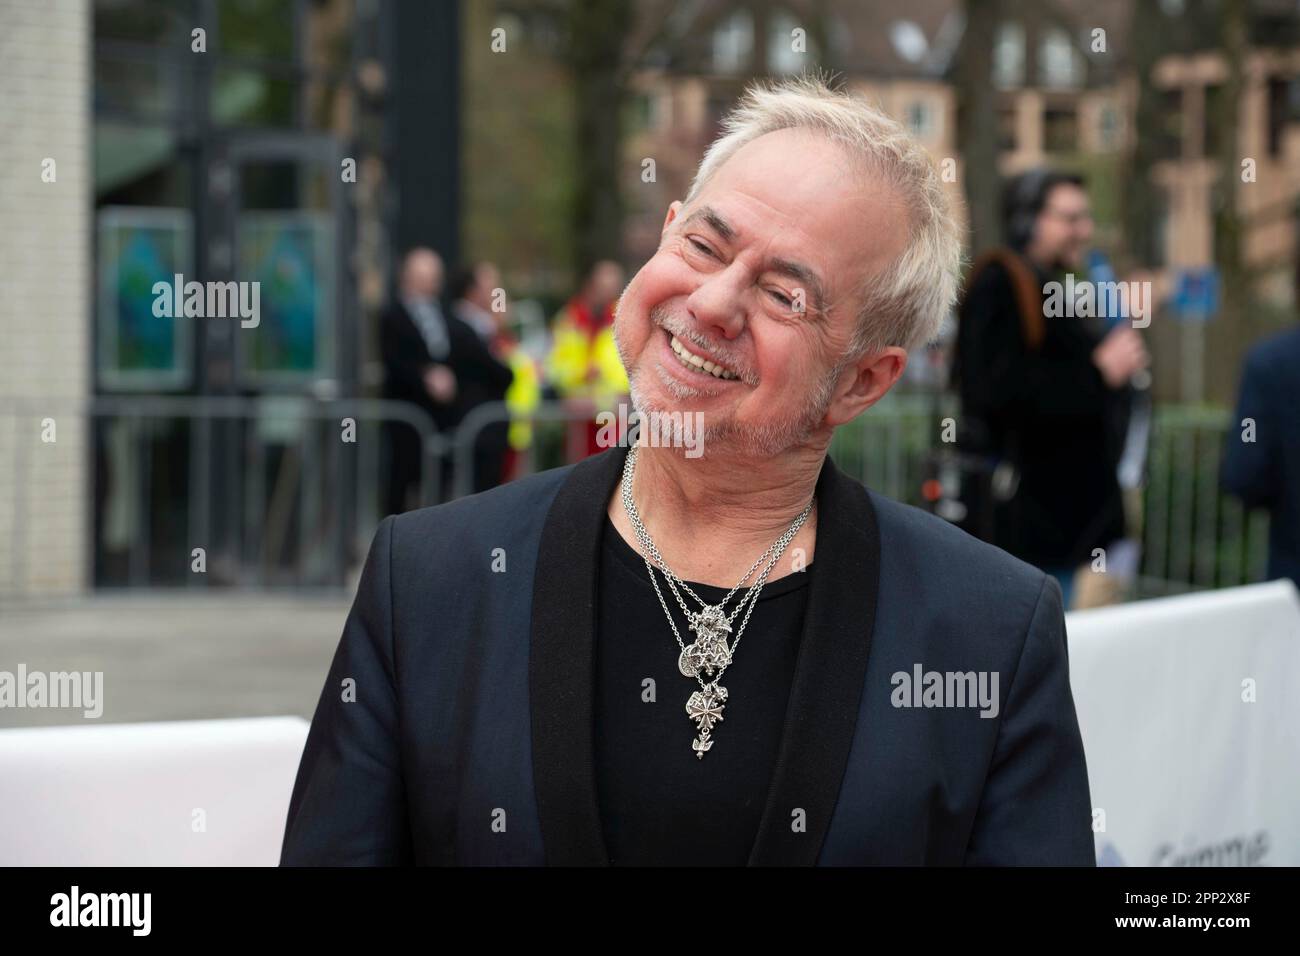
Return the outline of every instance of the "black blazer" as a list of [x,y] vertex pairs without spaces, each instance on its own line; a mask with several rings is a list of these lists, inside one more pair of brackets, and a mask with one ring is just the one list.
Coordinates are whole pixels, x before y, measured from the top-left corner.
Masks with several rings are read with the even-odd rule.
[[[1227,433],[1221,470],[1221,484],[1249,507],[1267,508],[1270,514],[1267,578],[1289,577],[1300,589],[1300,418],[1294,412],[1300,405],[1300,329],[1293,328],[1254,345],[1246,357],[1242,374],[1236,411]],[[1246,418],[1254,423],[1253,441],[1243,441]]]
[[[626,448],[612,448],[591,458],[449,503],[384,519],[376,534],[356,597],[316,709],[291,799],[282,851],[284,865],[397,864],[607,864],[594,781],[592,730],[596,579],[606,504],[619,479]],[[916,508],[872,494],[826,459],[817,483],[820,522],[805,623],[779,756],[749,864],[1094,864],[1088,780],[1070,688],[1060,590],[1054,579]],[[999,673],[997,717],[981,717],[976,708],[897,708],[892,674],[923,670]],[[807,829],[791,828],[792,813],[802,809]]]
[[514,377],[510,368],[495,357],[487,345],[470,325],[444,308],[442,312],[448,335],[449,353],[441,362],[450,366],[457,379],[457,389],[453,401],[446,403],[435,403],[424,387],[423,374],[434,361],[414,320],[400,301],[394,301],[380,316],[380,344],[385,373],[383,394],[388,398],[413,402],[430,413],[440,431],[449,431],[455,428],[472,408],[485,402],[502,400]]

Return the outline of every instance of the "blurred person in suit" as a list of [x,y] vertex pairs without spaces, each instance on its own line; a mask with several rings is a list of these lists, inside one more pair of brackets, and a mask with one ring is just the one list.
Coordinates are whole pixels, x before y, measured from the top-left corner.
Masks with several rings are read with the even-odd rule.
[[502,395],[509,413],[508,428],[495,438],[502,451],[500,468],[489,462],[481,466],[480,473],[500,473],[502,481],[513,480],[526,466],[525,459],[532,446],[534,431],[532,417],[542,400],[542,376],[538,361],[512,329],[513,310],[506,308],[506,298],[500,286],[500,273],[492,263],[480,262],[460,271],[451,284],[454,314],[475,328],[488,346],[495,359],[509,368],[513,378]]
[[[1220,479],[1224,488],[1242,500],[1247,507],[1267,510],[1270,519],[1267,577],[1291,579],[1300,588],[1300,417],[1296,411],[1300,406],[1300,327],[1293,327],[1255,344],[1245,357],[1236,411],[1227,436]],[[1300,258],[1296,259],[1295,300],[1300,307]]]
[[[479,406],[505,401],[515,375],[503,335],[505,315],[504,291],[500,286],[500,273],[491,262],[479,262],[454,270],[449,286],[453,349],[451,363],[460,387],[458,402],[458,423]],[[503,482],[508,442],[509,418],[503,414],[502,418],[487,422],[479,428],[474,443],[472,492],[480,492]],[[464,335],[464,330],[473,330],[474,339]]]
[[[505,298],[499,270],[493,263],[481,261],[462,266],[453,271],[448,287],[448,295],[452,314],[475,330],[487,345],[491,345],[499,330],[500,324],[495,315],[505,315]],[[499,302],[500,308],[493,309]]]
[[[439,432],[451,431],[457,421],[455,400],[459,390],[451,362],[452,344],[447,319],[439,303],[444,277],[443,259],[431,249],[421,247],[410,250],[403,259],[399,274],[397,295],[380,316],[380,349],[384,372],[383,398],[412,403],[427,413]],[[420,434],[403,422],[389,422],[386,427],[388,456],[386,511],[390,514],[402,513],[412,506],[414,488],[425,466]]]
[[[474,280],[459,280],[454,310],[444,310],[439,300],[444,284],[443,260],[430,248],[414,248],[404,257],[399,279],[399,294],[380,318],[381,353],[385,370],[384,398],[414,403],[430,415],[437,430],[451,443],[467,415],[482,404],[503,399],[512,377],[509,367],[497,359],[476,328],[456,314],[457,309],[472,317],[466,295],[482,299]],[[387,506],[390,515],[410,509],[424,463],[420,438],[412,428],[395,422],[388,425],[390,455]],[[483,428],[474,442],[472,492],[484,490],[500,483],[505,424]],[[438,466],[438,501],[447,500],[454,492],[456,458],[449,445]]]

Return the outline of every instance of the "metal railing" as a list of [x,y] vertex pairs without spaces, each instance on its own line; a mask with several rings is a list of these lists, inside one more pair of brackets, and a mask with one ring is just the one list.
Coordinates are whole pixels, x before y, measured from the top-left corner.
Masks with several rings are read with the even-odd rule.
[[1198,589],[1233,586],[1262,580],[1266,567],[1268,520],[1264,512],[1247,512],[1239,501],[1221,490],[1218,475],[1231,414],[1226,410],[1165,405],[1156,411],[1143,499],[1142,556],[1139,591],[1144,597]]
[[[1228,587],[1262,580],[1267,562],[1268,517],[1260,511],[1248,512],[1240,502],[1220,488],[1218,474],[1230,417],[1229,410],[1168,405],[1155,408],[1145,480],[1140,490],[1140,522],[1130,530],[1142,544],[1135,597],[1153,597],[1207,588]],[[959,413],[947,398],[937,408],[931,399],[918,398],[872,410],[838,431],[831,449],[837,461],[875,490],[902,501],[924,507],[922,496],[926,456],[936,448],[940,416]]]
[[[97,474],[102,455],[138,478],[126,488],[101,489],[112,477],[84,483],[98,495],[119,495],[112,502],[132,514],[123,583],[137,587],[158,584],[151,551],[155,444],[185,442],[180,495],[184,508],[182,542],[205,549],[204,561],[217,573],[181,576],[188,586],[207,587],[216,577],[224,583],[259,586],[285,584],[339,586],[379,517],[380,425],[396,423],[414,430],[421,446],[420,494],[429,503],[441,498],[439,461],[447,454],[448,437],[438,434],[428,413],[413,404],[381,400],[284,397],[113,395],[77,400],[0,398],[0,417],[9,419],[11,467],[0,470],[0,494],[10,505],[8,575],[0,577],[0,595],[21,596],[25,590],[32,531],[29,516],[32,510],[31,439],[19,438],[25,422],[34,436],[42,419],[68,416],[99,424],[87,446],[87,472]],[[268,575],[296,532],[297,566]],[[347,418],[357,431],[357,456],[344,455],[340,431]],[[217,462],[218,450],[234,448],[234,461]],[[352,507],[339,507],[344,496],[356,495]],[[84,552],[93,564],[94,542],[88,542]],[[93,566],[85,570],[88,582],[95,579]],[[109,429],[115,451],[107,450]],[[206,549],[211,542],[220,542],[213,553]]]
[[[124,445],[141,457],[132,494],[143,523],[131,535],[126,583],[137,587],[154,584],[148,527],[152,446],[148,422],[184,422],[189,430],[184,540],[199,543],[213,538],[215,502],[224,500],[223,516],[237,515],[237,532],[224,535],[234,570],[219,576],[224,582],[264,587],[278,584],[340,586],[357,564],[382,513],[379,426],[396,421],[414,429],[422,442],[421,504],[443,501],[442,478],[449,475],[451,498],[466,495],[475,487],[475,446],[484,428],[513,419],[503,402],[488,403],[472,410],[454,433],[440,434],[418,406],[381,400],[262,397],[98,396],[62,409],[128,431]],[[1245,583],[1262,577],[1266,556],[1267,518],[1250,513],[1218,487],[1218,469],[1229,416],[1226,410],[1164,406],[1156,409],[1147,477],[1142,493],[1141,560],[1137,594],[1146,596]],[[839,467],[874,490],[907,503],[925,506],[921,493],[943,416],[957,413],[949,401],[919,394],[891,397],[837,432],[830,449]],[[9,579],[0,578],[0,594],[21,593],[30,528],[23,518],[31,491],[24,441],[13,442]],[[562,442],[547,440],[547,427],[590,419],[590,413],[562,403],[542,403],[527,419],[534,427],[534,443],[523,459],[522,473],[566,463]],[[31,421],[59,409],[53,402],[0,399],[0,415]],[[354,419],[358,432],[357,455],[345,455],[336,429],[344,417]],[[291,527],[297,532],[296,561],[272,573]],[[236,468],[213,469],[216,447],[240,449]],[[210,484],[220,473],[238,488],[214,489]],[[213,442],[223,423],[236,433]],[[211,581],[197,574],[186,583],[202,587]]]

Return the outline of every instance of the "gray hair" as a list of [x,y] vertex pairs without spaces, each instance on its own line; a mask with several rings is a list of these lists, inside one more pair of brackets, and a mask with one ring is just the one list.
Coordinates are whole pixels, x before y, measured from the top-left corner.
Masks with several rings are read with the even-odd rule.
[[764,134],[786,129],[806,129],[827,137],[875,172],[883,174],[897,190],[909,214],[910,242],[896,260],[877,275],[862,277],[856,291],[862,303],[855,332],[844,358],[850,361],[889,345],[911,349],[934,339],[956,298],[962,264],[962,234],[952,215],[951,202],[926,151],[894,119],[850,93],[832,89],[819,77],[806,76],[777,82],[752,84],[722,122],[722,133],[708,148],[685,199],[688,205],[720,167],[741,147]]

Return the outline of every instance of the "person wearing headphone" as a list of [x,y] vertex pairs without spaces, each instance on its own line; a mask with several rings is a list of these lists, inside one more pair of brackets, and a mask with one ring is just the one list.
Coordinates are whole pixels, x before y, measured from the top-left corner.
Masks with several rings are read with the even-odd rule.
[[1122,430],[1116,427],[1130,380],[1150,362],[1142,340],[1129,322],[1108,327],[1102,318],[1045,312],[1048,284],[1072,272],[1080,283],[1094,227],[1082,177],[1039,168],[1013,178],[1003,196],[1007,245],[980,256],[971,270],[958,308],[959,322],[952,377],[962,402],[957,441],[970,458],[984,462],[985,481],[977,482],[967,510],[966,529],[1058,578],[1068,609],[1078,568],[1124,534],[1123,501],[1116,473]]

